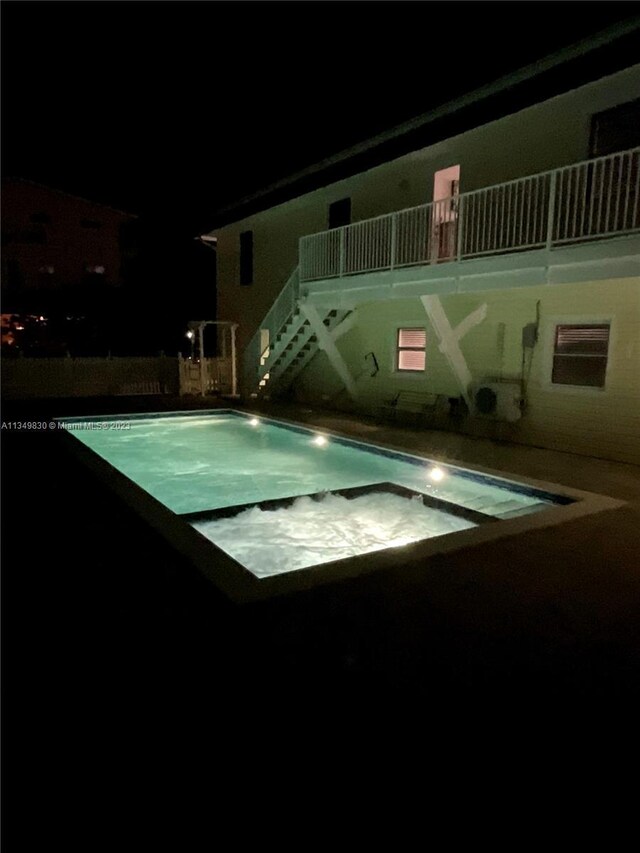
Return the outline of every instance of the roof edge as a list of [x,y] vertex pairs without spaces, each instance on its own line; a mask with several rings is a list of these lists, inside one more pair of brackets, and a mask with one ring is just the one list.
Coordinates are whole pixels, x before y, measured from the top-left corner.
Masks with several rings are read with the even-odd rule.
[[[383,145],[449,116],[479,102],[504,93],[510,89],[527,82],[572,60],[582,58],[587,54],[640,30],[640,15],[625,21],[617,23],[597,33],[480,87],[361,142],[349,147],[218,209],[212,218],[220,219],[220,223],[210,229],[210,233],[252,215],[242,213],[244,208],[311,177],[373,150]],[[311,190],[303,190],[300,195],[305,194]]]
[[85,197],[74,194],[31,179],[10,175],[2,177],[2,183],[10,182],[27,184],[73,199],[84,202],[84,203],[109,210],[116,213],[135,219],[139,218],[138,214],[133,213],[119,209],[105,203],[88,199]]

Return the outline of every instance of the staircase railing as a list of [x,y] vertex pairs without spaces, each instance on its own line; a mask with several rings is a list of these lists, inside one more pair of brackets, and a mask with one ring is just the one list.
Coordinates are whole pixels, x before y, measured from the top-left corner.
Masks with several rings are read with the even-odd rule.
[[395,212],[300,238],[300,281],[309,281],[432,263],[438,263],[530,249],[555,247],[640,231],[640,151],[639,147],[633,149],[469,192],[420,206]]
[[[260,324],[245,350],[244,357],[244,374],[246,387],[249,392],[255,391],[266,370],[265,365],[276,341],[278,335],[295,312],[299,295],[299,268],[296,267],[268,312]],[[268,342],[265,348],[263,345],[263,332],[268,330]]]

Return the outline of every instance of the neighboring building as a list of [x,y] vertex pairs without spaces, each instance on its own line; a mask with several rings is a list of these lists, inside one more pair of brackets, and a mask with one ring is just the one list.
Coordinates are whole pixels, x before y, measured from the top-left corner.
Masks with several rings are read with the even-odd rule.
[[136,218],[129,214],[26,180],[6,178],[2,183],[2,288],[3,308],[4,312],[21,312],[25,310],[41,310],[40,300],[49,307],[59,291],[77,289],[93,285],[116,286],[122,282],[122,269],[128,249],[126,228]]
[[431,414],[435,426],[619,460],[640,461],[640,67],[635,65],[482,124],[480,114],[474,125],[455,135],[226,224],[213,232],[218,246],[217,316],[240,323],[239,345],[245,354],[245,391],[249,394],[288,394],[308,403],[378,415],[417,407]]

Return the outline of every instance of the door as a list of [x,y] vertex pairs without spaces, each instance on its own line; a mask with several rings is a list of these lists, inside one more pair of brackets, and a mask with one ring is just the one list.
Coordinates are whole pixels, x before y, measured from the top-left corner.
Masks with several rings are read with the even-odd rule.
[[435,263],[455,259],[457,252],[458,198],[459,194],[460,164],[437,171],[434,175],[433,207],[430,222],[430,248],[429,257],[431,262]]
[[[588,167],[585,200],[589,208],[588,225],[585,236],[594,236],[636,229],[640,218],[638,199],[638,173],[640,166],[640,158],[637,153],[597,161]],[[592,116],[589,149],[590,158],[605,157],[640,146],[640,99],[636,99]]]

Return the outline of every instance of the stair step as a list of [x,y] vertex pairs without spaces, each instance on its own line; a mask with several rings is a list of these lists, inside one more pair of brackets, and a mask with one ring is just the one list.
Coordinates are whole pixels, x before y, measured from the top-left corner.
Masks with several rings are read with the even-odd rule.
[[[286,389],[313,358],[318,350],[318,337],[315,333],[312,325],[302,312],[296,308],[280,328],[271,345],[270,354],[265,363],[270,373],[259,382],[258,396],[267,400],[270,396],[265,393],[268,384],[269,394],[275,397]],[[329,332],[341,323],[350,312],[338,308],[325,311],[322,323]]]

